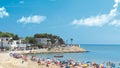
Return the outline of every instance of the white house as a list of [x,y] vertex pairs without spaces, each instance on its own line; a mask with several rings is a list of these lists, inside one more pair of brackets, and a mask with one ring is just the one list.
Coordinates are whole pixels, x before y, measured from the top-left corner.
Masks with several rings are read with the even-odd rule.
[[49,45],[47,44],[51,45],[52,44],[50,40],[52,39],[46,38],[36,38],[37,44],[40,44]]
[[10,42],[10,40],[13,38],[7,37],[0,37],[0,46],[6,47],[4,46],[9,46]]
[[18,44],[21,44],[21,40],[13,40],[13,42],[11,44],[11,48],[15,48],[18,47]]
[[22,39],[18,40],[13,40],[13,41],[10,46],[11,46],[11,49],[17,48],[20,49],[24,49],[28,46],[30,46],[30,44],[23,44],[21,40]]

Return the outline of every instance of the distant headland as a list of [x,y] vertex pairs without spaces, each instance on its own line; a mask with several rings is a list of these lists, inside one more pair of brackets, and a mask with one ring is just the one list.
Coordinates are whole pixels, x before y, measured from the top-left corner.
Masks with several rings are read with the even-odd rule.
[[68,53],[73,52],[87,52],[85,49],[81,48],[79,44],[73,44],[73,40],[75,39],[71,38],[70,39],[71,43],[69,44],[64,42],[64,40],[59,36],[45,33],[43,34],[38,33],[33,35],[35,36],[28,36],[24,38],[19,37],[19,36],[12,33],[6,32],[0,32],[0,48],[3,52],[3,50],[12,51],[17,51],[15,52],[24,53],[22,52],[27,53],[48,53],[61,52],[66,53],[70,52]]

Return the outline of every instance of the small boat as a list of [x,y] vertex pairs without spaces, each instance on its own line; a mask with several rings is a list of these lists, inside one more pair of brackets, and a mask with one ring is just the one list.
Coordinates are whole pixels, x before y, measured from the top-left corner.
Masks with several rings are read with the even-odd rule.
[[56,58],[62,58],[64,56],[60,55],[62,56],[53,56]]

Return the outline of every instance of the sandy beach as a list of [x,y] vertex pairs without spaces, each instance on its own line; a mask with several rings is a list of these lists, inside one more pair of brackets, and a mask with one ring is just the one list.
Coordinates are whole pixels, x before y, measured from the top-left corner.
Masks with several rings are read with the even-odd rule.
[[[46,67],[46,62],[45,61],[41,61],[41,63],[39,66],[36,60],[36,63],[35,61],[31,61],[29,58],[26,62],[25,60],[24,63],[22,63],[23,59],[21,58],[17,59],[10,56],[10,52],[8,53],[0,53],[0,58],[1,56],[0,63],[0,68],[60,68],[60,66],[55,64],[51,64],[53,63],[49,64],[49,67]],[[77,52],[82,51],[80,52],[85,51],[84,49],[76,47],[70,47],[66,48],[54,49],[53,48],[50,52]],[[36,53],[40,53],[44,52],[44,53],[48,52],[46,49],[42,49],[40,50],[32,50],[31,52]],[[26,54],[30,52],[30,51],[12,51],[15,53],[24,54],[22,53]]]
[[[0,54],[1,59],[0,60],[0,68],[63,68],[61,67],[60,66],[60,64],[50,63],[48,67],[46,61],[41,61],[41,62],[40,66],[37,61],[31,61],[31,59],[29,58],[28,57],[26,62],[23,58],[16,58],[12,56],[10,56],[10,53],[18,53],[22,55],[24,54],[22,53],[26,54],[30,51],[13,51],[11,52],[10,50],[9,52],[1,53]],[[68,48],[61,51],[61,49],[60,49],[56,52],[64,52],[62,51],[67,52],[73,52],[74,51],[75,53],[74,49],[76,49],[76,51],[83,51],[80,49],[75,47],[71,47],[73,48],[71,49]],[[48,52],[47,51],[43,49],[44,50],[33,50],[34,53],[46,52],[44,53]],[[54,52],[54,50],[50,51],[53,52]],[[76,66],[76,68],[80,68],[78,67]],[[27,56],[30,57],[31,57],[32,56]],[[66,67],[62,67],[64,68]]]
[[[44,60],[45,61],[41,60],[39,65],[38,62],[39,61],[33,61],[30,59],[29,58],[26,60],[24,59],[23,61],[23,58],[15,58],[10,56],[10,53],[0,53],[0,59],[1,57],[0,62],[0,68],[104,68],[104,65],[106,64],[98,64],[94,62],[95,63],[91,62],[88,62],[88,65],[87,63],[83,63],[81,62],[77,64],[76,65],[76,61],[75,64],[73,61],[73,64],[71,64],[67,65],[71,67],[65,67],[67,66],[66,63],[59,63],[61,62],[57,63],[56,63],[52,61],[49,62],[51,63],[49,63]],[[107,68],[111,68],[112,67],[113,68],[114,66],[114,64],[110,62],[106,63],[108,64]]]
[[[26,61],[23,63],[22,64],[22,59],[18,59],[11,57],[10,57],[8,53],[0,53],[0,58],[1,56],[0,63],[0,68],[46,68],[46,67],[45,63],[43,63],[40,65],[36,64],[38,63],[30,60]],[[53,65],[49,65],[49,68],[59,68],[59,66]]]
[[[46,58],[43,59],[39,57],[32,55],[34,56],[32,56],[26,53],[30,51],[12,51],[1,53],[0,54],[0,68],[105,68],[103,67],[107,65],[107,68],[110,68],[116,66],[114,65],[119,65],[111,62],[107,62],[103,64],[98,64],[94,62],[89,62],[91,61],[87,62],[78,62],[74,61],[74,59],[65,60],[65,61],[58,60],[54,58],[50,58],[46,59],[48,58],[44,59]],[[68,50],[70,49],[63,49],[66,50],[68,53],[68,51],[72,52],[73,50],[78,51],[79,51],[79,48],[73,47],[69,47],[72,49]],[[15,54],[20,56],[18,57],[20,58],[15,57]],[[37,50],[35,51],[34,52],[35,54]],[[45,51],[43,49],[42,53],[43,52]],[[37,54],[38,52],[42,52],[41,51],[38,51]],[[39,63],[37,62],[40,61]]]
[[[0,68],[62,68],[58,65],[50,63],[52,64],[49,64],[49,67],[47,67],[45,62],[41,62],[41,65],[38,65],[38,63],[34,61],[29,60],[25,61],[23,62],[25,63],[22,63],[22,59],[21,58],[19,59],[14,58],[9,56],[9,53],[0,53],[0,58],[1,56],[0,62],[1,60],[0,64]],[[76,68],[78,68],[77,66]]]

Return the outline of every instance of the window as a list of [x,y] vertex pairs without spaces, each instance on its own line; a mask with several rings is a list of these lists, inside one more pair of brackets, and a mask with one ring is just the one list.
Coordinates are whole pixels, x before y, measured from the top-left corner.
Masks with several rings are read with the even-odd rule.
[[20,44],[20,42],[16,42],[16,44]]
[[8,39],[5,40],[8,41]]

